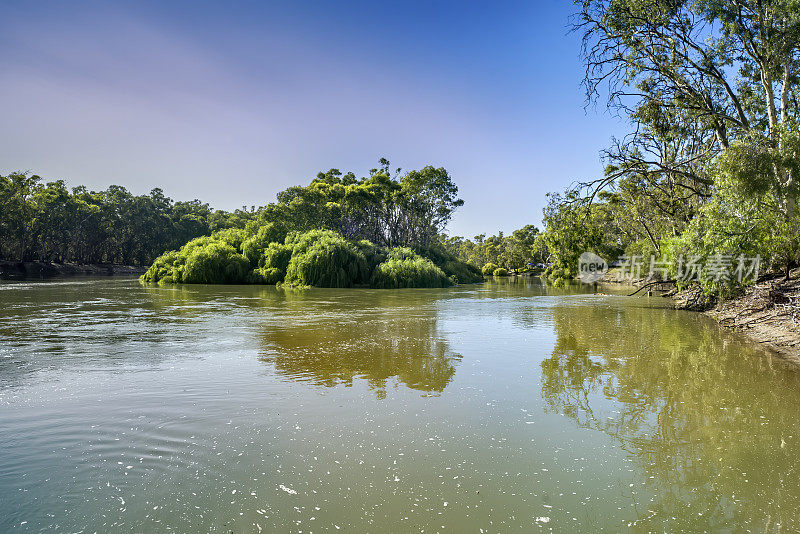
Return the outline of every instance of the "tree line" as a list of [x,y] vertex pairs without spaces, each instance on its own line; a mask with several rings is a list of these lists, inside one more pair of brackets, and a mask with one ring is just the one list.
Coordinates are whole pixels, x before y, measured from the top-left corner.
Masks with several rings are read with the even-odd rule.
[[242,208],[231,212],[210,209],[209,205],[198,200],[174,201],[157,188],[148,195],[134,195],[122,186],[113,185],[102,191],[91,191],[82,185],[69,190],[63,180],[44,183],[40,176],[16,172],[0,177],[0,260],[147,265],[163,252],[180,246],[193,238],[226,228],[243,226],[256,215],[253,209]]
[[[552,263],[548,273],[552,278],[570,278],[576,274],[578,256],[587,249],[611,258],[621,255],[710,258],[715,257],[760,256],[768,267],[786,272],[797,263],[800,250],[800,227],[797,208],[800,165],[800,135],[798,128],[800,65],[800,4],[793,0],[582,0],[575,2],[574,29],[582,34],[587,103],[605,102],[610,110],[629,121],[631,132],[621,139],[614,139],[602,154],[607,166],[602,176],[575,184],[564,192],[551,194],[543,217],[544,229],[539,238]],[[736,281],[702,275],[700,283],[709,295],[735,290]]]
[[546,252],[542,247],[539,237],[539,230],[533,225],[527,225],[505,236],[502,231],[497,234],[488,237],[484,234],[477,235],[472,239],[466,239],[460,236],[442,236],[442,242],[446,249],[463,261],[481,268],[484,275],[492,275],[498,269],[506,273],[516,273],[540,270],[546,257]]
[[[243,247],[245,240],[265,246],[273,242],[284,242],[289,233],[331,230],[349,242],[367,241],[382,249],[408,248],[423,254],[419,260],[398,252],[385,257],[396,269],[413,259],[418,262],[416,271],[425,270],[428,284],[443,284],[442,272],[454,280],[476,281],[476,267],[491,276],[497,268],[514,273],[529,269],[544,260],[537,243],[538,229],[531,224],[509,234],[479,235],[472,239],[445,235],[446,225],[463,202],[458,196],[458,189],[445,169],[429,166],[403,174],[402,169],[391,170],[385,158],[363,178],[334,169],[319,173],[307,186],[293,186],[277,194],[277,201],[260,207],[245,207],[233,211],[215,210],[200,200],[174,201],[157,188],[146,195],[135,195],[122,186],[113,185],[102,191],[91,191],[82,185],[69,190],[63,180],[45,182],[40,176],[18,172],[0,177],[0,260],[149,265],[166,251],[196,248],[199,243],[225,242],[254,262],[253,268],[259,268],[257,253]],[[419,261],[430,259],[445,270],[439,273]],[[245,278],[251,269],[249,263],[234,279]],[[265,278],[274,282],[284,278],[273,273]],[[402,283],[381,281],[384,286]]]

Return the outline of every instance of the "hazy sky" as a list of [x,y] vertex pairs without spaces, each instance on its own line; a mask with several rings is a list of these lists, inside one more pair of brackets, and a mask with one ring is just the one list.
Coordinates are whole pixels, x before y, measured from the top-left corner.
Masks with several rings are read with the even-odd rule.
[[363,176],[385,155],[395,168],[414,169],[428,164],[447,167],[465,201],[448,233],[470,236],[539,223],[546,192],[562,189],[572,182],[598,176],[602,168],[598,153],[621,128],[600,106],[585,112],[578,36],[567,32],[571,1],[477,2],[175,2],[40,2],[4,0],[0,3],[0,174],[27,169],[49,180],[64,179],[72,186],[84,184],[95,190],[120,183],[139,195],[159,186],[174,199],[198,198],[222,209],[270,203],[281,188],[309,182],[318,171],[336,168]]

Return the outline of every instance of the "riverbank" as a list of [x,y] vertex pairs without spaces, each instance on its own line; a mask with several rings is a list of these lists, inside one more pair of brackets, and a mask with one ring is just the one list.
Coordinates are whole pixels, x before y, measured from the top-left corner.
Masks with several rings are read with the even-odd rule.
[[146,267],[141,267],[125,265],[105,264],[84,264],[66,263],[32,262],[0,261],[0,279],[27,278],[48,278],[62,276],[97,275],[141,275],[146,271]]

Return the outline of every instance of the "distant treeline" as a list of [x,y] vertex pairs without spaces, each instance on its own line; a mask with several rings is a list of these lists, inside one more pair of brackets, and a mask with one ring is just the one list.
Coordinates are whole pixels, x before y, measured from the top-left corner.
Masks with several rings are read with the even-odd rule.
[[0,176],[0,260],[148,265],[165,250],[177,248],[193,238],[226,228],[242,227],[255,216],[254,211],[244,209],[231,212],[210,209],[209,205],[198,200],[176,202],[165,196],[161,189],[153,189],[149,195],[134,195],[123,187],[114,184],[104,191],[94,192],[83,186],[68,189],[63,180],[44,183],[41,177],[23,172]]
[[488,237],[484,234],[476,235],[473,240],[457,236],[450,237],[442,235],[442,241],[447,251],[456,256],[462,261],[481,268],[485,275],[491,275],[499,269],[500,271],[515,272],[534,270],[540,268],[548,254],[538,239],[540,232],[534,225],[527,225],[507,235],[502,232]]

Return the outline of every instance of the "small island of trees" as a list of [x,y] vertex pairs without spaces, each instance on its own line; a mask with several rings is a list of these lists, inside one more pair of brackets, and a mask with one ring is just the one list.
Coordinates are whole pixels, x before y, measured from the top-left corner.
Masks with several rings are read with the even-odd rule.
[[455,209],[464,203],[457,195],[458,190],[445,169],[430,166],[400,175],[401,169],[392,174],[387,159],[381,159],[381,167],[370,171],[370,176],[359,179],[352,173],[343,174],[335,169],[320,174],[307,186],[292,187],[279,193],[277,202],[258,209],[242,228],[229,228],[190,240],[178,250],[160,255],[141,278],[145,283],[224,283],[285,284],[295,286],[338,287],[369,286],[377,288],[445,287],[458,283],[470,283],[482,280],[481,271],[447,251],[439,239]]

